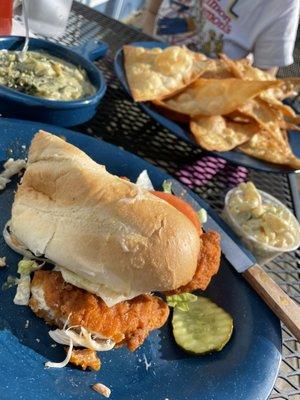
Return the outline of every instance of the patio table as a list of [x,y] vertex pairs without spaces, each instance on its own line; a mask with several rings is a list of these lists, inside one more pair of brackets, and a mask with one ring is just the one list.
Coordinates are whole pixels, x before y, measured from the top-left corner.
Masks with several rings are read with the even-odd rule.
[[[59,42],[69,46],[96,39],[104,40],[109,46],[109,51],[107,57],[95,63],[105,75],[108,88],[95,117],[86,124],[74,128],[84,133],[117,145],[147,160],[166,171],[191,188],[219,212],[222,210],[226,191],[241,182],[250,179],[255,182],[258,188],[266,191],[275,196],[293,210],[300,220],[299,188],[297,188],[297,179],[295,175],[264,173],[247,169],[243,167],[232,165],[222,159],[209,156],[200,149],[177,138],[169,131],[154,121],[139,108],[124,92],[114,73],[113,60],[115,52],[124,44],[134,41],[149,40],[142,32],[123,24],[81,4],[74,2],[67,29],[63,37],[59,38]],[[300,346],[286,327],[282,325],[283,343],[283,359],[278,377],[270,399],[280,399],[293,400],[300,399]],[[299,274],[300,256],[300,250],[281,256],[263,267],[280,286],[296,301],[300,302],[300,278]],[[299,75],[300,66],[296,64],[291,67],[279,72],[286,75]]]

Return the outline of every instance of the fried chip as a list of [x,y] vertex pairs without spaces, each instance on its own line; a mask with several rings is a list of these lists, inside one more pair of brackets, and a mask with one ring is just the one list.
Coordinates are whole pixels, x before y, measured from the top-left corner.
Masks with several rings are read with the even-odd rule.
[[257,121],[251,117],[252,116],[246,114],[241,111],[237,110],[233,111],[233,112],[226,115],[226,118],[234,122],[242,123],[246,124],[247,123],[256,123]]
[[149,49],[127,45],[123,47],[125,60],[125,69],[128,82],[132,95],[135,101],[147,101],[164,98],[178,92],[191,83],[210,67],[210,61],[202,54],[193,52],[185,47],[171,46],[165,49],[157,48]]
[[202,74],[201,77],[205,79],[223,79],[235,77],[234,76],[227,64],[222,60],[214,59],[216,60],[211,60],[211,64],[209,69]]
[[281,117],[277,115],[273,109],[260,99],[256,98],[257,99],[252,99],[246,102],[236,110],[239,114],[247,116],[255,120],[260,124],[266,129],[268,130],[268,123],[273,123],[275,119],[277,121]]
[[293,124],[300,125],[300,115],[296,115],[292,116],[284,116],[285,121],[287,121],[289,123]]
[[283,118],[281,113],[277,112],[270,107],[265,102],[258,98],[247,101],[243,106],[242,106],[237,110],[239,113],[251,118],[259,124],[261,128],[265,131],[265,135],[271,137],[279,142],[283,142],[282,130],[280,129]]
[[286,121],[285,120],[281,120],[283,121],[280,121],[280,128],[285,130],[289,130],[300,131],[300,126]]
[[198,144],[205,149],[211,151],[228,151],[245,142],[259,130],[257,124],[247,124],[231,122],[220,116],[212,116],[210,117],[198,117],[193,119],[190,124],[190,128]]
[[199,78],[181,93],[167,100],[160,102],[160,105],[171,110],[192,116],[202,116],[225,115],[235,110],[242,105],[248,100],[254,97],[262,91],[274,86],[278,85],[278,81],[268,81],[264,82],[260,81],[245,81],[233,78],[223,79],[205,79]]
[[287,92],[292,90],[293,94],[297,93],[296,94],[300,91],[300,77],[287,77],[285,78],[281,78],[282,82],[285,87]]
[[161,107],[161,102],[157,101],[154,100],[152,103],[157,111],[164,116],[170,119],[171,120],[181,123],[189,123],[190,119],[190,118],[188,115],[184,114],[171,110],[168,109],[162,106]]
[[287,105],[283,104],[277,97],[275,92],[276,88],[274,89],[269,89],[261,93],[259,97],[262,100],[269,104],[269,106],[286,116],[295,116],[295,113],[293,109]]
[[[274,80],[274,76],[267,72],[252,66],[248,59],[232,60],[225,55],[221,53],[220,57],[235,78],[236,77],[245,80],[251,80],[270,81]],[[279,101],[294,95],[298,92],[294,90],[298,87],[299,89],[300,82],[300,78],[284,78],[278,82],[282,82],[278,87],[269,89],[266,91],[261,93],[260,97],[269,103],[286,112],[292,112],[290,107],[286,106],[287,108]]]
[[267,72],[252,66],[250,61],[246,57],[245,59],[233,60],[228,58],[225,54],[221,54],[220,57],[222,61],[226,64],[228,68],[231,72],[233,76],[245,80],[271,81],[275,79],[273,76]]
[[295,169],[300,169],[300,159],[293,154],[287,139],[286,131],[283,135],[286,139],[284,145],[275,140],[264,132],[265,131],[260,131],[251,137],[249,141],[239,146],[239,149],[246,154],[269,162],[288,166]]

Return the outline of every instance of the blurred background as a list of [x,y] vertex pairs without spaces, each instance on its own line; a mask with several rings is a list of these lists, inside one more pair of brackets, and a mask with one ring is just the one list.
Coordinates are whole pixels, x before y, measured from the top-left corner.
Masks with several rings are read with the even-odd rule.
[[139,25],[143,12],[143,8],[147,0],[81,0],[80,2],[98,11],[99,11],[112,18]]

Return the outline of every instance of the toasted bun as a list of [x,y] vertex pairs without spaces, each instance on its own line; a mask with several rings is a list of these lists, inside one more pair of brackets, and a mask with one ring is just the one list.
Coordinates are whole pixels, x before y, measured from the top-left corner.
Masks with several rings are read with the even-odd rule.
[[189,219],[170,205],[132,183],[108,173],[104,166],[98,164],[77,148],[52,134],[41,131],[34,137],[30,148],[27,168],[14,200],[12,211],[11,229],[17,240],[25,244],[35,255],[42,255],[82,277],[99,284],[103,284],[117,292],[128,293],[132,292],[141,293],[158,290],[172,290],[189,282],[195,273],[200,247],[200,239],[194,226]]

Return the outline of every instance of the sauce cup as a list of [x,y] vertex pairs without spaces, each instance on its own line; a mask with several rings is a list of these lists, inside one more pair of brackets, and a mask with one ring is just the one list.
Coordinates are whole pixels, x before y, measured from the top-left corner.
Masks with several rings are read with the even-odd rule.
[[291,246],[279,247],[272,246],[257,240],[255,237],[248,234],[244,230],[237,219],[229,209],[229,202],[231,197],[241,191],[237,187],[228,192],[225,198],[225,206],[223,212],[223,217],[233,230],[240,237],[242,241],[255,257],[258,263],[265,264],[281,254],[285,252],[295,251],[300,245],[300,226],[298,220],[284,204],[274,197],[264,191],[258,190],[262,198],[262,204],[271,204],[281,206],[290,216],[291,220],[291,224],[296,233],[295,237],[295,241]]

